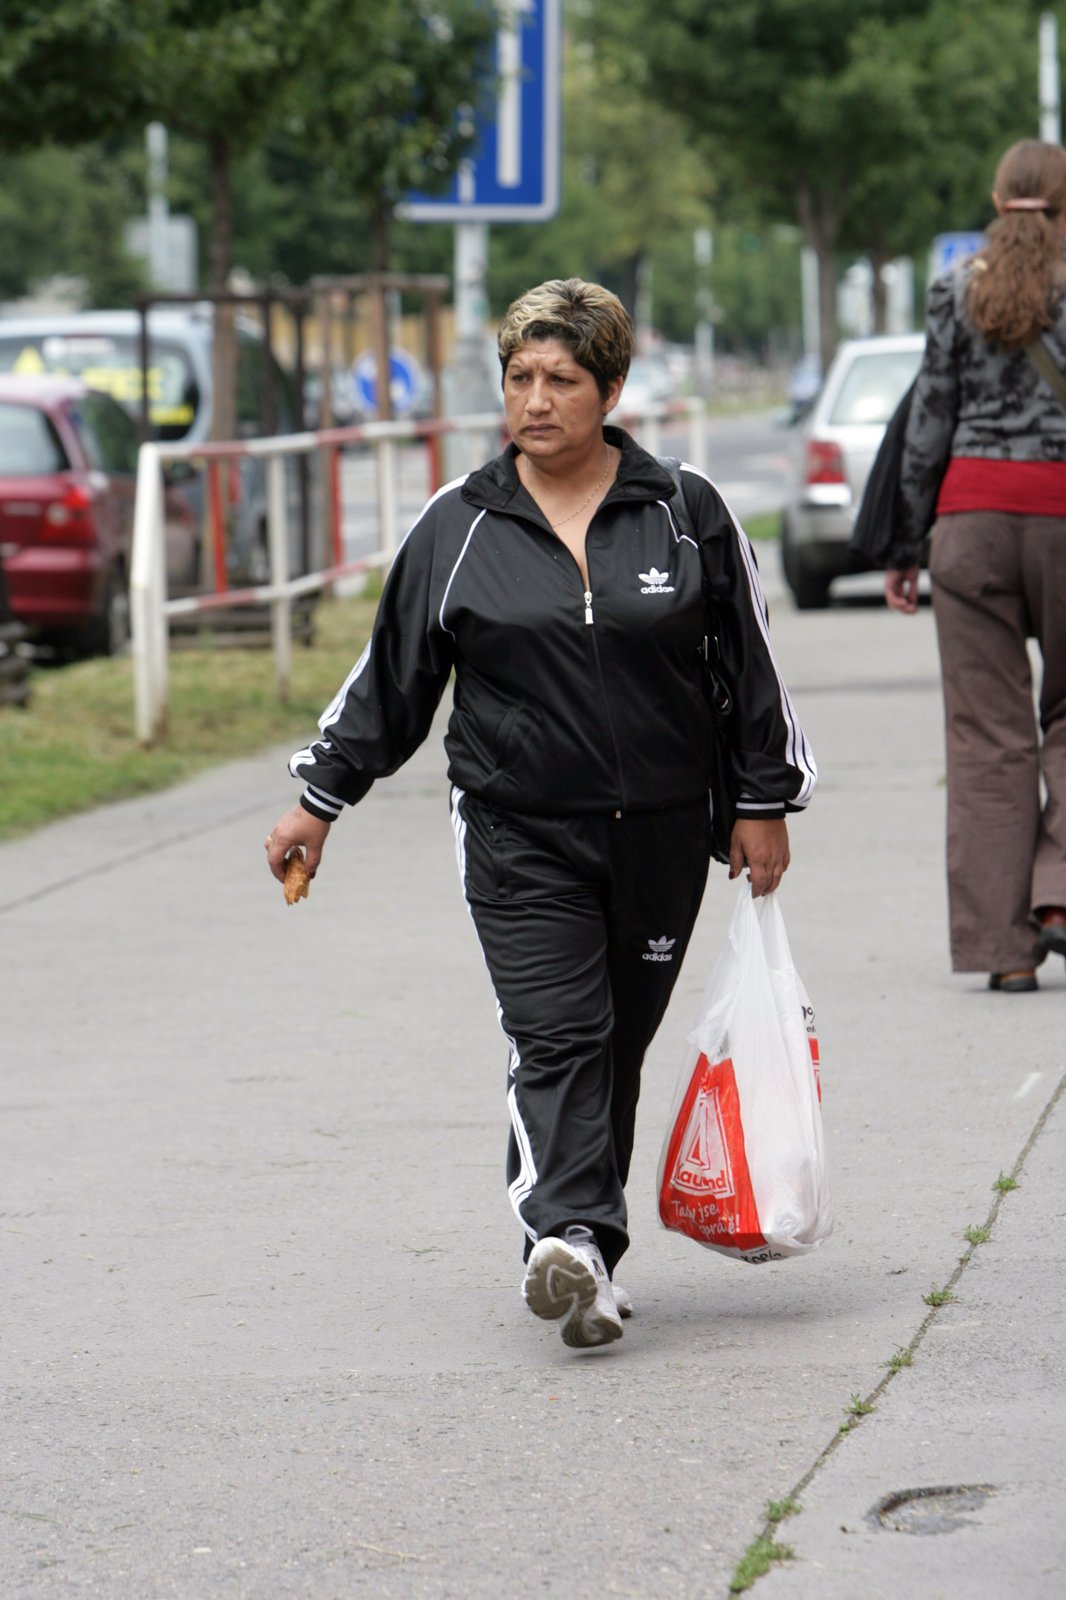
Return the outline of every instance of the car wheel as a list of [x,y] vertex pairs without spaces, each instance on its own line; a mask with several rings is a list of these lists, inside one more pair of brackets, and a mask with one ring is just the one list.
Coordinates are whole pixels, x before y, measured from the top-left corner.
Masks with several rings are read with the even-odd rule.
[[130,642],[130,615],[129,594],[124,572],[119,568],[114,568],[110,574],[101,609],[85,635],[84,648],[86,653],[116,656],[126,652]]
[[790,536],[789,524],[785,522],[782,527],[782,565],[786,582],[792,594],[797,610],[810,610],[825,609],[829,603],[830,580],[821,573],[810,570],[804,563],[801,552]]

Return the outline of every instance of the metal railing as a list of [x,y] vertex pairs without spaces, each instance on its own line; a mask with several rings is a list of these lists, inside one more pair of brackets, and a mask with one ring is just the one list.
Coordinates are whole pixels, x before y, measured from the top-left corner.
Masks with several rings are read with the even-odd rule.
[[[169,699],[169,625],[171,618],[228,607],[268,603],[271,611],[271,640],[279,698],[288,698],[291,672],[292,601],[330,586],[342,578],[392,563],[400,536],[396,447],[405,441],[421,441],[427,452],[427,479],[431,495],[442,484],[442,442],[447,435],[507,437],[500,413],[416,422],[379,422],[270,438],[210,444],[148,443],[141,446],[138,466],[130,588],[131,641],[134,672],[136,737],[150,746],[165,734]],[[209,592],[170,599],[167,594],[164,467],[179,460],[203,464],[207,475],[206,499],[215,588]],[[229,588],[224,511],[220,477],[221,464],[247,458],[261,458],[266,467],[266,519],[269,583],[236,589]],[[317,452],[325,456],[331,562],[317,571],[291,577],[285,458]],[[356,559],[346,559],[341,472],[343,449],[359,445],[375,451],[378,548]],[[638,413],[616,412],[610,419],[633,429],[650,452],[658,454],[663,423],[687,419],[690,462],[704,468],[703,403],[697,400],[659,405]]]

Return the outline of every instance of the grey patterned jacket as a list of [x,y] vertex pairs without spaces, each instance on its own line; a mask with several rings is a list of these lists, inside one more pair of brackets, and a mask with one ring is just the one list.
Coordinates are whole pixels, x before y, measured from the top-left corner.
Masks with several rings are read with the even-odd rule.
[[[889,567],[903,568],[916,565],[923,540],[933,520],[940,481],[951,456],[1027,461],[1066,461],[1066,409],[1038,372],[1024,349],[1010,351],[983,338],[964,315],[964,296],[971,266],[964,264],[935,281],[929,289],[926,325],[926,349],[917,380],[906,431],[901,472],[901,536],[889,555]],[[1059,307],[1057,324],[1044,336],[1050,352],[1066,370],[1066,300]]]

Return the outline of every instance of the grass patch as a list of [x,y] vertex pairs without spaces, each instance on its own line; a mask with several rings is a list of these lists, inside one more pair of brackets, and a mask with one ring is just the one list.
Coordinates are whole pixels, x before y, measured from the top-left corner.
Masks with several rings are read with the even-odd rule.
[[913,1365],[913,1352],[905,1347],[899,1347],[895,1353],[885,1364],[888,1369],[894,1372]]
[[46,823],[108,802],[163,790],[225,760],[241,757],[290,739],[295,743],[313,733],[317,718],[360,655],[373,621],[377,600],[361,596],[355,599],[322,601],[315,612],[315,646],[294,646],[290,700],[279,703],[270,649],[214,649],[207,634],[202,648],[176,650],[170,656],[170,724],[167,738],[150,751],[139,747],[134,732],[133,668],[130,658],[90,660],[63,667],[36,670],[29,707],[0,711],[0,840],[14,838]]
[[794,1552],[791,1547],[779,1544],[769,1535],[763,1535],[753,1541],[739,1561],[729,1584],[730,1594],[737,1594],[751,1588],[757,1579],[765,1575],[775,1563],[794,1559]]
[[934,1288],[922,1297],[924,1303],[931,1307],[937,1307],[954,1302],[955,1297],[948,1288]]
[[972,1225],[965,1230],[964,1237],[970,1245],[977,1246],[988,1242],[991,1237],[991,1227]]
[[875,1409],[874,1405],[854,1392],[850,1398],[846,1411],[854,1417],[860,1417],[872,1413]]
[[1018,1181],[1012,1177],[1001,1172],[992,1186],[994,1190],[1001,1194],[1007,1193],[1019,1187]]
[[743,520],[744,531],[753,542],[763,542],[778,539],[781,528],[781,513],[777,511],[757,514]]
[[776,1524],[787,1518],[799,1513],[802,1508],[797,1500],[791,1496],[782,1500],[769,1502],[767,1508],[767,1521],[771,1523]]

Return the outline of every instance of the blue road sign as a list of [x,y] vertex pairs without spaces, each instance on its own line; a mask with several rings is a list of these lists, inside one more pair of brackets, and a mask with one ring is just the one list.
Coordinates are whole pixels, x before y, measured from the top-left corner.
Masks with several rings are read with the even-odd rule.
[[[389,354],[389,387],[391,408],[394,416],[403,417],[412,410],[418,397],[421,380],[421,370],[417,361],[406,350],[394,349]],[[352,366],[351,375],[356,398],[362,411],[371,412],[377,410],[377,371],[374,353],[367,351]]]
[[422,222],[501,221],[544,221],[557,213],[560,197],[560,104],[561,0],[500,0],[495,69],[497,80],[495,104],[476,116],[477,139],[471,156],[464,161],[449,190],[438,196],[411,192],[397,210],[400,216]]
[[982,232],[960,232],[942,234],[935,237],[930,251],[929,268],[930,282],[975,254],[987,244],[986,235]]

